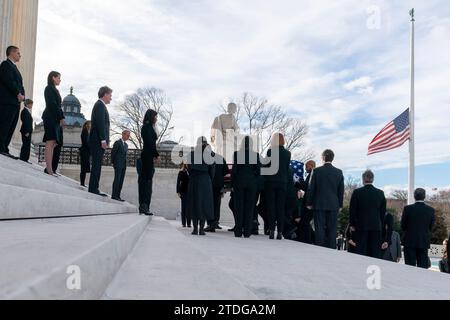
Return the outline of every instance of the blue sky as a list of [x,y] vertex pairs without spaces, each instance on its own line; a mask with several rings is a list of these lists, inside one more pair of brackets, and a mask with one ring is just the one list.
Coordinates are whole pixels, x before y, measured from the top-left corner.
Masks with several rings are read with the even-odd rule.
[[450,9],[447,0],[415,1],[362,1],[358,0],[328,1],[271,0],[223,1],[198,0],[192,1],[110,0],[106,2],[98,0],[40,0],[37,61],[35,86],[36,114],[41,114],[43,107],[43,91],[49,70],[59,70],[64,77],[60,90],[64,96],[72,85],[84,106],[84,113],[89,117],[98,87],[107,83],[114,89],[116,102],[139,87],[152,86],[164,89],[171,99],[175,110],[175,139],[184,136],[185,142],[194,142],[199,134],[207,134],[221,103],[246,91],[262,97],[286,109],[291,115],[305,120],[311,126],[307,144],[319,154],[324,148],[333,148],[337,155],[336,165],[343,168],[348,175],[359,176],[362,169],[371,168],[379,175],[378,183],[387,190],[406,186],[408,156],[407,147],[367,158],[367,146],[378,131],[409,106],[409,9],[416,7],[417,77],[417,141],[418,183],[429,188],[444,188],[449,186],[450,136],[446,119],[450,103],[449,77],[450,55]]

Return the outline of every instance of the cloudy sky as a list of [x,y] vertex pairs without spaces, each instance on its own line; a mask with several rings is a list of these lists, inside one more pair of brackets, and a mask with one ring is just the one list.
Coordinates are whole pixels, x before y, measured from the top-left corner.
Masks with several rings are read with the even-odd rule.
[[199,134],[207,134],[221,102],[247,91],[268,99],[273,103],[282,106],[293,116],[305,120],[311,128],[307,143],[319,154],[325,148],[333,148],[337,155],[336,164],[345,169],[347,175],[359,176],[361,170],[371,168],[377,171],[378,183],[389,189],[407,186],[408,146],[383,154],[367,157],[367,148],[374,135],[409,106],[409,72],[410,38],[409,8],[416,7],[417,138],[418,184],[431,188],[450,187],[450,132],[447,121],[450,104],[450,7],[446,0],[412,1],[378,1],[344,0],[340,1],[258,0],[107,0],[40,0],[35,95],[37,114],[43,111],[43,91],[48,71],[55,70],[62,72],[63,81],[60,91],[64,97],[73,85],[88,118],[99,86],[106,84],[115,89],[115,103],[138,88],[148,86],[164,89],[172,101],[175,112],[174,140],[183,136],[185,142],[192,142]]

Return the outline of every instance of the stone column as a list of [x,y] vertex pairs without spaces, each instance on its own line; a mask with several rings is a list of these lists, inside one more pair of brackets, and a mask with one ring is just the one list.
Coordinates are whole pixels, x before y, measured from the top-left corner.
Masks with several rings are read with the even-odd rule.
[[[6,48],[10,45],[14,45],[19,47],[21,51],[22,57],[21,61],[18,65],[24,80],[24,85],[26,93],[26,98],[33,99],[34,74],[35,68],[35,59],[37,32],[38,10],[38,0],[0,0],[0,16],[1,20],[0,25],[0,56],[4,61]],[[20,144],[20,135],[17,128],[13,143]]]
[[12,12],[12,0],[0,0],[0,59],[3,61],[5,58],[5,51],[10,41],[10,31]]

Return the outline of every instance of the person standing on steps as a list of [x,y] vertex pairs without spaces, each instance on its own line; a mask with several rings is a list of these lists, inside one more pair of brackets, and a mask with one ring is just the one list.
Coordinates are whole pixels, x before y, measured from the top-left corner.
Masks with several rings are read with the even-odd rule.
[[280,133],[276,133],[272,138],[271,149],[268,150],[267,157],[271,162],[271,167],[275,169],[275,174],[265,176],[266,203],[269,219],[270,238],[271,240],[275,239],[275,232],[276,226],[278,231],[277,240],[282,240],[284,231],[285,215],[288,179],[290,180],[289,173],[291,158],[291,153],[285,149],[285,140],[284,135]]
[[80,183],[82,187],[86,187],[85,182],[86,178],[86,174],[91,172],[90,147],[89,149],[89,136],[91,128],[91,121],[86,121],[86,122],[83,126],[82,132],[81,135],[81,144],[82,144],[79,150],[80,154],[80,164],[81,168],[80,173]]
[[405,207],[403,213],[401,223],[402,229],[404,232],[404,237],[403,241],[405,260],[406,265],[427,269],[429,268],[429,258],[428,253],[431,243],[431,233],[435,223],[435,210],[425,203],[426,195],[426,191],[420,188],[415,191],[414,196],[416,203],[412,205]]
[[191,228],[192,223],[191,218],[188,214],[187,205],[187,198],[189,182],[189,174],[187,165],[184,163],[182,163],[180,172],[178,174],[176,190],[177,194],[181,201],[181,214],[182,224],[183,228]]
[[373,184],[376,177],[371,170],[367,170],[362,176],[362,181],[364,186],[355,190],[352,195],[350,205],[350,221],[351,225],[356,231],[359,237],[357,241],[359,254],[370,257],[380,259],[382,258],[382,233],[385,220],[387,202],[383,191],[376,188]]
[[247,136],[242,143],[240,150],[235,152],[232,173],[232,185],[234,193],[234,201],[236,216],[235,237],[240,238],[243,236],[246,238],[250,238],[252,234],[253,221],[258,188],[258,180],[261,174],[261,165],[260,156],[253,148],[253,142],[251,138]]
[[25,90],[23,86],[23,80],[21,74],[16,65],[21,59],[20,49],[15,46],[9,46],[6,51],[7,59],[1,63],[0,68],[0,154],[16,160],[20,159],[11,155],[9,151],[9,146],[18,122],[20,111],[20,105],[25,99]]
[[299,183],[299,187],[302,194],[302,199],[300,211],[300,218],[297,218],[295,222],[298,224],[298,238],[299,242],[308,244],[312,244],[312,230],[311,223],[314,215],[313,211],[308,209],[306,203],[307,196],[313,170],[316,168],[316,162],[311,160],[305,164],[305,169],[307,176],[305,180]]
[[61,106],[62,100],[59,92],[57,88],[61,83],[61,73],[54,71],[49,73],[47,81],[47,86],[45,89],[45,97],[46,107],[42,116],[45,132],[43,140],[45,144],[45,158],[46,166],[45,173],[51,175],[55,175],[54,166],[54,151],[57,145],[62,145],[62,132],[61,128],[65,125],[64,121],[65,117]]
[[402,259],[402,255],[401,238],[399,233],[394,230],[394,216],[391,214],[386,214],[383,230],[383,260],[399,263]]
[[106,86],[99,88],[98,96],[99,100],[95,104],[92,112],[91,121],[91,129],[89,137],[89,142],[92,159],[92,165],[89,186],[89,192],[103,197],[107,197],[107,195],[99,191],[99,186],[101,175],[103,159],[105,152],[109,145],[110,141],[110,120],[109,113],[106,106],[111,103],[113,90]]
[[344,198],[344,176],[342,171],[333,166],[335,155],[332,150],[325,150],[322,155],[324,165],[318,168],[313,171],[310,184],[307,195],[307,208],[314,211],[315,235],[315,245],[331,249],[336,250],[337,246],[337,220],[339,212],[342,210]]
[[217,230],[221,229],[220,225],[221,209],[222,199],[224,196],[225,176],[229,175],[229,169],[224,158],[220,155],[216,153],[212,153],[215,161],[215,173],[213,179],[213,193],[214,215],[214,219],[208,221],[208,226],[204,231],[213,233]]
[[150,212],[151,201],[153,190],[153,180],[155,172],[155,162],[160,163],[160,157],[157,148],[158,135],[157,130],[158,113],[153,110],[148,110],[145,115],[142,129],[141,130],[141,135],[143,142],[143,149],[141,155],[141,165],[142,163],[141,173],[139,176],[139,210],[140,214],[144,214],[152,217],[154,214]]
[[122,134],[122,138],[115,142],[111,154],[111,158],[115,174],[113,185],[112,194],[112,199],[121,202],[125,202],[121,197],[121,193],[126,173],[127,167],[128,144],[126,143],[130,138],[131,131],[125,129]]
[[24,103],[24,107],[22,111],[20,116],[22,124],[20,132],[22,136],[22,146],[20,156],[20,160],[29,163],[30,156],[31,150],[31,145],[33,129],[33,119],[32,115],[33,101],[27,98]]
[[206,221],[214,219],[213,190],[212,182],[215,172],[214,161],[212,155],[212,151],[205,137],[202,137],[198,139],[196,147],[189,156],[188,163],[189,177],[190,177],[188,189],[188,215],[192,218],[194,230],[191,234],[204,236],[206,234],[204,229]]

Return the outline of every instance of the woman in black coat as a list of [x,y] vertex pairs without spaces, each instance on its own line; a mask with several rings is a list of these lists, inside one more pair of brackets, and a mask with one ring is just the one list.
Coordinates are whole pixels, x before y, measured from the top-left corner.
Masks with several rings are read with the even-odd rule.
[[82,144],[80,148],[79,147],[80,155],[80,163],[81,167],[80,176],[80,182],[81,186],[86,187],[85,182],[86,174],[91,172],[90,154],[89,141],[89,135],[91,128],[91,121],[87,121],[83,126],[82,132],[81,135],[81,140]]
[[[275,173],[271,175],[267,175],[265,179],[265,184],[267,207],[269,217],[270,239],[275,239],[275,225],[278,231],[277,239],[282,241],[284,229],[287,191],[289,175],[289,171],[291,159],[291,153],[284,148],[285,143],[284,134],[278,133],[273,136],[271,147],[267,153],[267,157],[271,162],[271,167],[275,168]],[[278,163],[277,163],[272,160],[278,160]]]
[[[189,179],[188,194],[188,215],[192,218],[194,230],[191,234],[205,236],[206,234],[204,230],[206,221],[214,219],[213,188],[212,183],[215,167],[211,149],[205,137],[202,137],[198,139],[197,145],[194,150],[189,156],[188,166],[190,181]],[[206,154],[212,161],[207,163]]]
[[157,148],[157,144],[158,136],[156,130],[157,116],[157,112],[153,110],[148,110],[145,115],[144,120],[144,124],[141,131],[141,135],[143,142],[143,150],[141,155],[142,165],[142,170],[139,176],[139,204],[140,202],[139,213],[151,216],[154,215],[150,212],[153,184],[153,179],[155,172],[155,161],[160,162],[160,157]]
[[235,237],[240,238],[244,235],[245,238],[250,238],[252,231],[252,224],[254,216],[255,207],[258,190],[258,182],[261,172],[261,168],[260,155],[256,152],[253,151],[253,142],[249,136],[245,137],[240,150],[234,153],[234,161],[232,173],[232,185],[234,193],[234,201],[236,216]]
[[61,74],[52,70],[48,76],[48,84],[44,92],[46,105],[42,118],[44,123],[44,128],[45,132],[43,142],[46,143],[45,148],[45,157],[46,165],[45,174],[54,175],[53,166],[53,157],[55,146],[62,144],[62,131],[61,129],[64,125],[64,119],[65,119],[63,111],[61,107],[62,100],[59,92],[56,87],[60,85],[61,81]]

